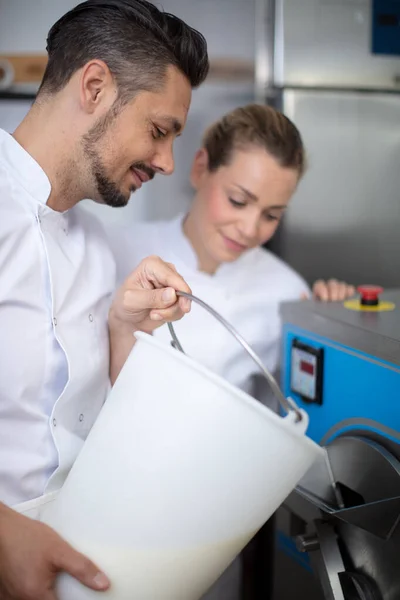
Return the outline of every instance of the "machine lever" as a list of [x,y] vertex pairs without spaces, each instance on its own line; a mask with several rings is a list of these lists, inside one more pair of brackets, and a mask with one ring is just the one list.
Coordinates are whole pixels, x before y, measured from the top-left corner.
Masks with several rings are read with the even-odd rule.
[[314,572],[319,576],[323,591],[326,600],[382,600],[382,597],[375,583],[372,579],[361,573],[346,570],[338,543],[337,535],[332,524],[318,520],[315,521],[316,533],[298,536],[295,541],[299,551],[311,553],[310,557],[313,564]]
[[340,579],[340,573],[345,572],[345,568],[340,550],[338,545],[337,536],[333,526],[329,523],[319,521],[315,521],[316,531],[316,536],[319,546],[318,551],[312,552],[310,556],[314,571],[319,576],[323,591],[326,600],[347,600],[344,595]]

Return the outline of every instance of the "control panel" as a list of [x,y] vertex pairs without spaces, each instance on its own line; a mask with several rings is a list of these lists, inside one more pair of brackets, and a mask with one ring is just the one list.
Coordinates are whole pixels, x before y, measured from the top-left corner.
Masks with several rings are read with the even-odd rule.
[[301,342],[297,339],[293,339],[291,350],[291,372],[290,383],[292,392],[299,395],[303,401],[311,403],[322,404],[323,356],[323,349],[309,346]]

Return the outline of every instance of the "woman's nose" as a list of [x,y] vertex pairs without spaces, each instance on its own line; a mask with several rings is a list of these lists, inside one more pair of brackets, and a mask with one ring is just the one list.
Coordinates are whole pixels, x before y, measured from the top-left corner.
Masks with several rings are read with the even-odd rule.
[[248,241],[254,240],[257,236],[259,222],[259,218],[258,214],[254,212],[254,213],[248,215],[244,218],[240,224],[239,228],[240,232],[244,238]]

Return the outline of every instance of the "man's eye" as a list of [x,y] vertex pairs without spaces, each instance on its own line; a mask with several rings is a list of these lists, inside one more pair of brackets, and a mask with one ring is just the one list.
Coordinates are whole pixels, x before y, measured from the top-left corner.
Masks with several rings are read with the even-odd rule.
[[155,127],[153,131],[153,137],[154,139],[158,139],[162,138],[166,136],[166,132],[157,127]]

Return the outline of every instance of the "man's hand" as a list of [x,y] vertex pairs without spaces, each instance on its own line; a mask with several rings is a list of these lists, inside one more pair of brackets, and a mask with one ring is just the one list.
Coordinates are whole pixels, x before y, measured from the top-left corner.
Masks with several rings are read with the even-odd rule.
[[162,324],[168,321],[174,321],[179,319],[190,310],[190,301],[182,297],[178,298],[175,291],[179,290],[191,293],[191,290],[172,264],[166,263],[156,256],[152,256],[143,260],[127,279],[118,291],[112,305],[110,312],[110,327],[120,327],[143,331],[150,333]]
[[0,596],[1,600],[56,600],[54,589],[56,575],[63,570],[91,589],[101,592],[109,588],[109,582],[105,575],[88,559],[77,552],[58,535],[55,531],[43,524],[21,515],[5,506],[0,504]]
[[[355,294],[355,287],[344,282],[341,282],[335,279],[331,279],[327,281],[318,280],[314,283],[312,291],[314,299],[320,300],[326,302],[343,301],[351,297]],[[303,294],[301,299],[307,299],[307,294]]]
[[152,256],[143,260],[135,270],[126,280],[117,292],[111,307],[109,317],[110,345],[111,354],[110,361],[110,379],[113,384],[134,344],[133,332],[142,331],[149,333],[166,322],[178,320],[190,311],[191,303],[188,299],[175,295],[177,290],[191,293],[190,288],[171,263],[166,263],[156,256]]

